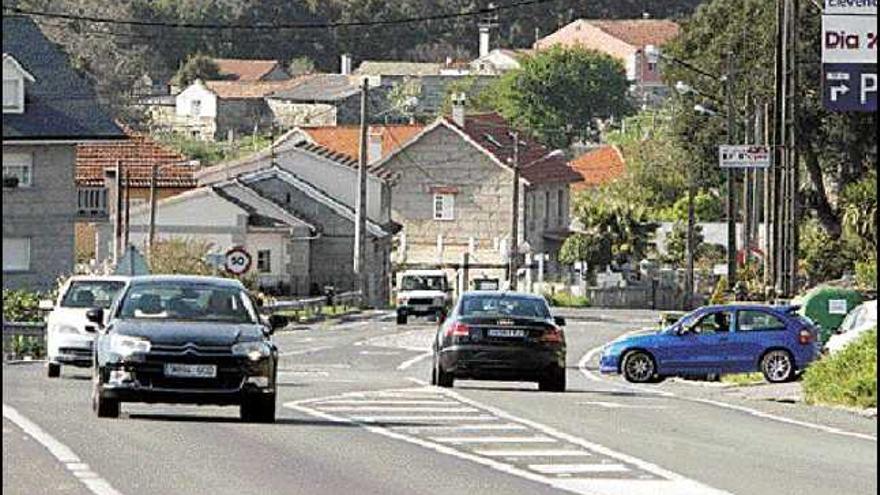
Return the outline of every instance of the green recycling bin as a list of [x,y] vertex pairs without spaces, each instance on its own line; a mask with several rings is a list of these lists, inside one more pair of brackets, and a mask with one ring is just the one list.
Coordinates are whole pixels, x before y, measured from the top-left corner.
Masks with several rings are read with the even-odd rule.
[[807,317],[817,324],[820,328],[819,341],[823,345],[838,328],[847,314],[858,305],[863,302],[863,298],[858,291],[851,289],[823,286],[814,289],[792,301],[793,304],[800,305],[799,313]]

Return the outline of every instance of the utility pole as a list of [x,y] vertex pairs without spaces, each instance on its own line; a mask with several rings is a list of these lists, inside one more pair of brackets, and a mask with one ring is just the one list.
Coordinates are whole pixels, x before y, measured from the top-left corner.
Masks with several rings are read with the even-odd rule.
[[127,252],[130,241],[130,173],[126,170],[124,173],[124,181],[123,185],[125,194],[124,213],[124,222],[125,226],[124,231],[124,238],[123,249]]
[[122,209],[123,205],[122,176],[121,160],[117,160],[115,169],[114,186],[115,192],[114,223],[113,253],[112,258],[114,265],[118,263],[121,248],[122,228]]
[[[729,167],[726,172],[727,180],[727,203],[726,207],[728,228],[727,251],[728,277],[728,287],[732,291],[737,281],[737,269],[736,214],[737,210],[736,203],[736,181],[737,175],[735,169]],[[737,145],[735,97],[734,93],[735,85],[735,61],[733,52],[728,52],[727,57],[726,91],[727,109],[727,132],[729,145]]]
[[155,243],[156,216],[157,200],[157,191],[158,165],[154,164],[151,169],[150,190],[149,200],[150,202],[148,239],[148,257],[151,262]]
[[788,258],[789,282],[786,295],[791,296],[795,295],[799,288],[798,271],[799,247],[800,197],[799,193],[800,175],[800,160],[798,144],[798,128],[797,124],[799,104],[798,93],[799,81],[798,42],[799,16],[799,0],[790,0],[790,33],[789,50],[790,72],[789,103],[788,142],[790,181],[790,237]]
[[685,293],[684,310],[688,311],[692,310],[694,290],[695,239],[695,226],[696,222],[695,213],[695,202],[696,184],[692,167],[688,167],[687,223],[686,246],[686,264]]
[[368,137],[368,110],[369,84],[366,78],[362,82],[361,95],[361,112],[359,162],[356,205],[356,212],[353,269],[356,279],[357,290],[361,291],[362,295],[366,298],[367,288],[365,282],[365,241],[367,198],[367,173],[368,159],[367,155]]
[[[751,212],[752,204],[752,196],[751,181],[752,175],[756,172],[747,168],[743,172],[743,203],[742,207],[743,215],[742,244],[744,252],[744,265],[748,266],[751,250],[751,241],[753,225]],[[752,144],[751,139],[751,131],[748,118],[745,119],[744,139],[743,144],[747,145]],[[751,98],[748,94],[745,100],[745,108],[750,110],[751,102]],[[754,144],[758,143],[757,139]]]
[[[511,234],[511,239],[509,251],[509,261],[508,273],[510,289],[515,291],[517,287],[518,257],[519,213],[520,178],[519,157],[519,133],[514,131],[510,133],[513,140],[513,155],[512,164],[514,176],[513,181],[512,215]],[[545,205],[545,208],[549,206]]]

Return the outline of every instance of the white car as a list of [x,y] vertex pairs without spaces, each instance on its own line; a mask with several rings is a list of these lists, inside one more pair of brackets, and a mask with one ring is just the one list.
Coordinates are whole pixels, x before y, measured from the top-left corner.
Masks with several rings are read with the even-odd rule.
[[446,274],[443,270],[408,270],[399,275],[401,280],[397,297],[397,324],[406,324],[409,316],[438,316],[449,308],[451,301],[451,291]]
[[834,335],[829,339],[824,348],[828,354],[834,354],[856,340],[865,332],[877,326],[877,300],[872,300],[864,303],[858,306],[849,313],[847,315]]
[[92,349],[97,329],[94,323],[87,322],[86,313],[91,309],[98,308],[107,309],[128,281],[128,277],[116,276],[73,276],[62,286],[56,301],[46,300],[40,302],[40,308],[45,310],[52,309],[47,318],[47,375],[51,378],[60,376],[61,365],[70,365],[78,367],[88,367],[92,365]]

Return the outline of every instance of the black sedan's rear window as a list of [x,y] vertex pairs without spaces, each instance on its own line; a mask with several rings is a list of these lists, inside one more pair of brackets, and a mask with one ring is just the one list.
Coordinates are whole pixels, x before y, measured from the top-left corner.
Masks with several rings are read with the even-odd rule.
[[506,316],[536,318],[550,318],[550,311],[545,301],[539,299],[500,295],[487,295],[483,296],[470,296],[463,299],[461,303],[460,315],[465,317],[482,316]]

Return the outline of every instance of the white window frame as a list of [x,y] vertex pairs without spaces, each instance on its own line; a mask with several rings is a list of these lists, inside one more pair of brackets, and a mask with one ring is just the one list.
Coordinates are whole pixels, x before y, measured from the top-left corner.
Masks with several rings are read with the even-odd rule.
[[18,188],[28,188],[32,187],[34,183],[33,172],[33,154],[24,152],[5,152],[2,159],[3,171],[3,177],[7,177],[6,169],[19,168],[23,169],[27,171],[27,181],[21,180],[21,174],[9,174],[19,178]]
[[[4,114],[22,114],[24,111],[24,78],[20,77],[3,77],[4,91],[3,89],[4,97],[4,102],[2,112]],[[5,101],[5,97],[7,93],[5,90],[5,85],[10,82],[16,84],[17,88],[15,92],[16,97],[15,99],[15,103],[7,106]]]
[[439,221],[455,221],[455,195],[448,193],[435,193],[433,196],[433,219]]
[[[271,250],[267,249],[262,250],[257,250],[257,271],[262,274],[268,274],[272,273]],[[262,266],[262,261],[261,257],[263,254],[266,257],[265,262],[267,266]]]
[[31,239],[27,237],[20,238],[3,238],[4,244],[3,249],[4,253],[10,252],[13,246],[7,246],[6,243],[13,241],[24,241],[24,249],[26,254],[25,258],[26,260],[24,266],[12,266],[8,267],[6,263],[7,261],[6,257],[3,258],[3,267],[2,269],[3,273],[26,272],[31,270]]

